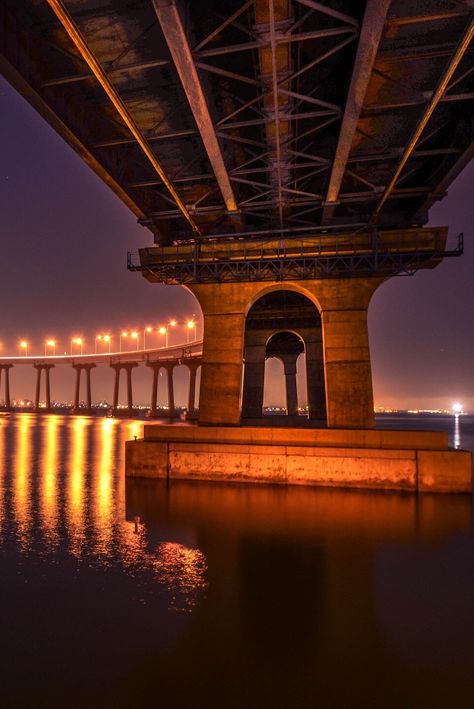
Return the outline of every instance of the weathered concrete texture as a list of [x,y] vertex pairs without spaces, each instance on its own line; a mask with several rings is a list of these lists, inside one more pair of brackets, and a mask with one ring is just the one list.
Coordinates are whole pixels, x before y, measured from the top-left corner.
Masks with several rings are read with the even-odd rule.
[[447,437],[444,433],[364,430],[317,430],[254,428],[214,428],[154,426],[146,426],[144,440],[126,442],[126,475],[133,477],[154,477],[161,478],[308,485],[431,492],[470,492],[472,488],[472,455],[468,452],[447,449]]
[[[262,282],[203,284],[188,286],[201,305],[204,319],[204,338],[201,382],[199,424],[208,425],[240,425],[245,321],[250,308],[262,296],[277,290],[291,290],[306,296],[316,307],[322,319],[322,352],[324,364],[327,422],[328,427],[347,428],[369,428],[374,426],[373,401],[370,358],[367,325],[367,311],[372,294],[384,279],[380,278],[355,278],[351,279],[329,279],[273,283]],[[308,376],[310,389],[322,389],[322,383],[316,383]]]

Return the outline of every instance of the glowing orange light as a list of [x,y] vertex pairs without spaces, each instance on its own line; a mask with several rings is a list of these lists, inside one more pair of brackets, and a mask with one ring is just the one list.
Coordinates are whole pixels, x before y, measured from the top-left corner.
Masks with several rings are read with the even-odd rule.
[[166,327],[162,326],[159,329],[159,334],[163,335],[166,334]]
[[46,341],[46,345],[50,347],[54,347],[56,345],[56,341],[51,339],[50,339]]
[[28,346],[28,342],[23,340],[23,341],[20,342],[20,347],[24,349],[26,349]]
[[149,326],[146,327],[146,332],[149,333],[153,332],[152,331],[152,328]]
[[196,325],[195,321],[189,320],[186,325],[188,329],[192,329],[196,327]]
[[138,337],[138,332],[134,331],[131,333],[131,337],[134,339],[137,339]]
[[110,335],[105,335],[104,334],[103,339],[106,343],[110,342],[111,338]]
[[102,335],[98,335],[96,339],[98,340],[102,340]]
[[169,323],[169,325],[173,327],[177,325],[177,321],[173,319]]
[[128,336],[128,332],[127,331],[123,331],[121,334],[122,337],[126,337]]

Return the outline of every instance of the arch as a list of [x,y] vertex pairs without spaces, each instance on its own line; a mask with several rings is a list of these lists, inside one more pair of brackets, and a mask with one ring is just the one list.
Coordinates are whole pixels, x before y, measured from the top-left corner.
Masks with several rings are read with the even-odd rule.
[[285,282],[284,287],[279,283],[268,285],[264,285],[258,292],[254,293],[250,300],[248,302],[245,311],[245,316],[247,317],[250,311],[259,300],[269,294],[276,291],[288,291],[297,293],[308,299],[317,309],[320,315],[322,311],[322,307],[320,303],[313,293],[308,289],[301,285],[293,282]]
[[269,357],[278,357],[283,362],[286,384],[286,406],[289,418],[293,418],[293,423],[299,423],[295,418],[299,414],[297,380],[297,361],[300,354],[305,353],[308,409],[308,418],[325,421],[326,416],[321,316],[313,297],[309,298],[299,286],[290,287],[272,286],[262,289],[263,294],[252,304],[247,313],[245,324],[244,347],[244,366],[242,416],[246,419],[261,419],[263,415],[263,404],[265,381],[265,362]]

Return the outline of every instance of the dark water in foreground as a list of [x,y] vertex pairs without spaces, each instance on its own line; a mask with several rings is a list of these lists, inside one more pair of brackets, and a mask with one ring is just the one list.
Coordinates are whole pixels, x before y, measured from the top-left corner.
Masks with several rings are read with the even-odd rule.
[[[22,414],[0,418],[0,707],[33,707],[286,707],[468,707],[474,703],[474,536],[470,496],[423,496],[314,489],[174,483],[169,487],[158,481],[123,481],[123,442],[141,432],[140,422]],[[474,421],[462,417],[456,433],[463,448],[474,446]],[[138,533],[134,532],[134,515],[141,517]],[[424,419],[423,429],[442,424]],[[454,435],[453,418],[445,420]]]

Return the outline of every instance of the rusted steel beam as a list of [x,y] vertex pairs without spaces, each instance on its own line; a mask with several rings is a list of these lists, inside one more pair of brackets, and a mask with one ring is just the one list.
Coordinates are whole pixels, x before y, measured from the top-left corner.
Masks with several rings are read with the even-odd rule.
[[467,6],[464,10],[460,9],[458,10],[444,11],[435,13],[433,12],[424,14],[403,16],[398,17],[394,16],[387,18],[386,22],[387,26],[394,26],[399,27],[413,24],[417,24],[438,21],[444,21],[464,16],[469,13],[469,8]]
[[373,212],[372,217],[375,220],[379,215],[386,201],[394,190],[396,183],[415,148],[417,143],[442,97],[453,75],[460,63],[474,35],[474,16],[472,15],[455,52],[444,71],[432,96],[419,120],[407,145],[403,155],[392,177]]
[[[105,67],[108,76],[121,73],[122,72],[133,72],[163,66],[169,64],[169,60],[158,60],[158,59],[145,62],[134,63],[126,65],[122,65],[109,67]],[[93,73],[87,73],[85,74],[76,74],[43,81],[41,85],[43,88],[70,84],[82,82],[95,77]]]
[[[369,153],[359,154],[355,153],[349,157],[348,164],[355,163],[361,163],[377,161],[384,161],[396,159],[399,159],[403,152],[403,148],[377,153]],[[453,155],[461,153],[458,148],[447,147],[445,148],[439,148],[420,150],[415,150],[413,153],[413,157],[423,158],[424,157],[430,157],[442,155]]]
[[198,44],[194,47],[192,51],[195,52],[199,51],[203,47],[210,42],[217,36],[222,33],[225,28],[230,25],[242,14],[253,5],[254,0],[248,0],[231,15],[227,18]]
[[[431,194],[432,188],[428,186],[422,186],[415,188],[402,188],[395,190],[389,195],[388,199],[409,199],[426,196]],[[339,199],[341,203],[354,203],[371,201],[375,201],[379,196],[381,191],[365,191],[346,193],[341,193]],[[247,200],[238,204],[244,213],[246,212],[245,205],[248,204],[252,210],[269,209],[274,209],[276,205],[276,198],[254,201]],[[316,199],[312,192],[309,198],[288,200],[287,205],[293,207],[323,205],[323,199],[321,195],[316,195]],[[180,214],[175,210],[160,210],[162,211],[150,213],[149,218],[157,220],[174,218]],[[195,214],[200,214],[204,215],[222,212],[222,206],[216,205],[212,205],[196,209]],[[267,195],[270,191],[255,196],[257,200]],[[141,223],[146,223],[146,220],[141,220]],[[325,225],[322,228],[331,228]]]
[[358,28],[358,23],[356,19],[344,13],[343,13],[314,0],[296,0],[301,4],[307,6],[313,10],[318,11],[331,17],[351,25]]
[[[346,34],[353,34],[354,30],[352,26],[330,28],[292,34],[282,34],[276,38],[276,45],[302,41]],[[269,46],[269,41],[265,40],[257,40],[257,41],[224,46],[200,51],[194,54],[199,59],[203,57],[217,56],[251,50]]]
[[179,13],[176,5],[175,0],[153,0],[153,4],[176,69],[193,114],[228,212],[237,212],[237,204],[212,121],[199,77],[193,59],[191,51]]
[[[167,133],[157,134],[153,136],[146,136],[149,143],[154,142],[170,140],[174,140],[185,137],[193,136],[197,135],[197,131],[193,129],[184,130]],[[97,142],[92,145],[93,148],[110,148],[123,145],[127,145],[136,143],[136,139],[132,138],[127,139],[119,139]]]
[[[362,117],[383,113],[388,111],[399,110],[426,104],[426,99],[421,97],[409,100],[383,104],[373,104],[366,106],[362,112]],[[453,94],[445,94],[439,99],[438,103],[450,103],[470,100],[474,99],[474,92],[463,92],[465,93]]]
[[132,134],[156,172],[162,180],[175,203],[177,204],[179,211],[185,218],[196,233],[200,233],[197,225],[189,213],[184,203],[175,189],[171,181],[158,160],[149,143],[139,128],[116,90],[112,84],[95,56],[87,44],[85,39],[61,0],[46,0],[61,23],[65,31],[114,106],[125,124]]
[[357,125],[372,72],[386,17],[390,4],[390,0],[367,0],[365,12],[349,90],[346,103],[326,196],[326,205],[323,211],[322,223],[326,223],[332,217],[337,201]]

